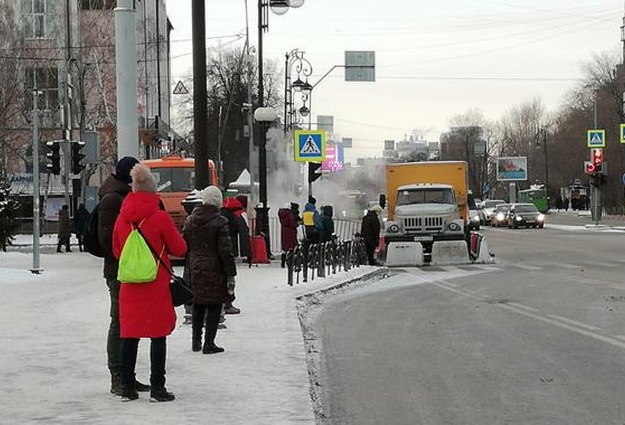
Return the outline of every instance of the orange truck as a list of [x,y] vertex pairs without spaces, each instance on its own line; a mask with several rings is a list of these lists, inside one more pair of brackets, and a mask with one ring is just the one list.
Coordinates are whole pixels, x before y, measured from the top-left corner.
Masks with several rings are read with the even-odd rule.
[[468,197],[468,164],[463,161],[431,161],[427,162],[403,163],[388,164],[386,169],[388,210],[388,219],[385,224],[384,237],[387,245],[396,242],[421,242],[427,245],[440,240],[461,240],[465,238],[465,227],[469,220]]
[[[172,217],[178,228],[182,227],[186,218],[186,213],[181,203],[186,197],[195,187],[195,162],[193,158],[185,158],[179,155],[170,155],[159,159],[144,160],[142,163],[149,168],[156,177],[158,182],[158,191],[166,210]],[[209,159],[208,163],[210,184],[219,186],[217,171],[213,161]]]

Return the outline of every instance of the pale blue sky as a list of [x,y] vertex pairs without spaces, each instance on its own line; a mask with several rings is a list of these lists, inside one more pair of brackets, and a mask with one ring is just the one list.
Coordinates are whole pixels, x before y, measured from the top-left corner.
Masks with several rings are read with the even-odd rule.
[[[558,108],[566,91],[581,74],[580,63],[590,59],[593,52],[619,52],[621,48],[620,33],[624,11],[623,0],[447,0],[443,1],[419,0],[306,0],[303,6],[282,16],[269,14],[269,30],[264,37],[264,56],[284,63],[284,53],[295,48],[302,49],[313,66],[312,84],[334,65],[343,65],[345,50],[373,50],[376,55],[376,83],[345,82],[343,69],[337,68],[315,88],[312,97],[313,122],[316,115],[334,115],[336,135],[353,138],[354,148],[345,155],[348,162],[359,156],[380,156],[385,138],[399,140],[414,129],[425,131],[427,140],[434,141],[448,128],[450,117],[478,107],[488,119],[499,119],[509,108],[539,96],[550,111]],[[245,0],[206,0],[207,30],[208,44],[227,43],[244,44],[244,38],[226,37],[245,32]],[[187,40],[172,43],[172,71],[176,80],[189,74],[192,66],[191,45],[191,0],[167,0],[168,15],[174,27],[173,40]],[[248,0],[251,45],[257,45],[257,0]]]

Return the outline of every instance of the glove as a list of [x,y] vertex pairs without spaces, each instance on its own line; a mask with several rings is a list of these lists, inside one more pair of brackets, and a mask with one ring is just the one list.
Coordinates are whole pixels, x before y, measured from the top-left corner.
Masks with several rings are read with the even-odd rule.
[[235,277],[233,276],[229,277],[228,276],[227,283],[228,293],[229,295],[233,295],[234,294],[235,286]]

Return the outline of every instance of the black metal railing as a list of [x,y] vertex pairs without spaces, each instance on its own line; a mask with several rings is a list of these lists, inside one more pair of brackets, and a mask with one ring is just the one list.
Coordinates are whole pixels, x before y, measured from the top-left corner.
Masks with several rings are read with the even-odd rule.
[[287,282],[289,286],[300,283],[300,274],[302,283],[315,280],[315,276],[322,278],[343,271],[348,271],[354,267],[359,267],[368,263],[364,240],[359,237],[344,241],[334,237],[331,241],[315,244],[310,244],[305,241],[300,245],[290,250],[286,254]]

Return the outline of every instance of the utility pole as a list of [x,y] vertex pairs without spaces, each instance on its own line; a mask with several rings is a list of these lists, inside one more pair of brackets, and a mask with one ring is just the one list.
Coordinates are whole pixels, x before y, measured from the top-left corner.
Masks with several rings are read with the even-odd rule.
[[40,198],[39,175],[39,123],[38,96],[40,93],[35,87],[33,90],[33,109],[32,116],[33,128],[32,132],[33,154],[33,266],[31,269],[32,274],[39,274],[42,270],[40,267]]
[[205,0],[192,0],[192,41],[193,63],[193,79],[194,83],[193,92],[193,116],[195,168],[195,188],[199,190],[203,189],[210,183],[208,169],[208,128],[207,117],[208,113],[207,104],[206,59],[205,22]]

